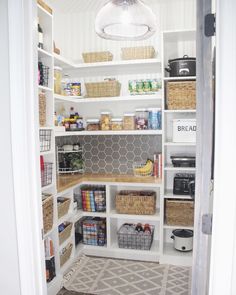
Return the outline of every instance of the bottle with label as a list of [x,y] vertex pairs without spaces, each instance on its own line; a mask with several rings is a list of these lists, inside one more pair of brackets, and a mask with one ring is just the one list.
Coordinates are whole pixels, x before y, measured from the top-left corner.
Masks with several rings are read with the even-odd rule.
[[38,47],[42,49],[44,49],[43,46],[44,48],[43,43],[43,31],[41,26],[39,22],[39,17],[38,20]]
[[72,106],[70,109],[70,114],[69,112],[70,118],[70,119],[74,119],[75,115],[74,109]]

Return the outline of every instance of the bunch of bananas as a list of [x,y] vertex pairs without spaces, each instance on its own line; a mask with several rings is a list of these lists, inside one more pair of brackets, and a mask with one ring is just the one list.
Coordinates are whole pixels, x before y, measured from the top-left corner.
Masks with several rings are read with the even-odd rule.
[[135,175],[144,176],[148,176],[152,175],[153,169],[153,163],[149,158],[144,165],[140,167],[134,167],[134,171]]

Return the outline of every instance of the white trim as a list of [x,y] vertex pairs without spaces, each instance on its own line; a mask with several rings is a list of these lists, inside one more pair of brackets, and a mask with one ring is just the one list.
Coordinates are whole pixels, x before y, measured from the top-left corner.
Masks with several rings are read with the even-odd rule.
[[35,49],[36,23],[36,1],[24,0],[8,0],[9,14],[9,41],[11,100],[11,119],[12,141],[13,169],[13,175],[15,195],[15,210],[17,230],[17,237],[19,260],[21,283],[21,294],[28,295],[41,295],[46,294],[45,285],[45,269],[43,256],[43,246],[40,229],[42,228],[40,203],[39,164],[39,146],[36,128],[37,117],[36,93],[36,86],[37,76],[35,65],[37,53]]
[[236,294],[235,268],[236,264],[235,248],[236,242],[236,197],[235,174],[231,169],[236,166],[235,148],[236,146],[236,135],[235,131],[236,121],[236,114],[235,116],[236,104],[235,96],[236,90],[236,85],[235,81],[236,73],[236,33],[235,35],[236,21],[235,15],[236,9],[236,4],[235,0],[231,0],[225,1],[217,0],[216,13],[216,111],[216,130],[215,153],[215,183],[214,196],[213,219],[212,249],[211,256],[210,285],[210,295],[225,295]]

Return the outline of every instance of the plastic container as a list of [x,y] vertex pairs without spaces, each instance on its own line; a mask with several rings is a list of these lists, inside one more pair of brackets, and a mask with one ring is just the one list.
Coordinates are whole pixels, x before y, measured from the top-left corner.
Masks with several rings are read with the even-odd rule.
[[96,131],[100,130],[100,123],[99,119],[89,119],[86,121],[87,125],[87,130],[90,131]]
[[60,67],[54,67],[54,92],[57,94],[61,94],[62,92],[62,84],[61,86],[62,80],[62,68]]
[[148,129],[148,111],[145,109],[136,109],[136,129],[139,130],[143,130]]
[[111,128],[111,117],[110,112],[101,112],[101,117],[100,122],[101,130],[106,131],[106,130],[110,130]]
[[123,128],[123,119],[121,118],[114,118],[112,119],[111,120],[111,129],[115,131],[118,130],[122,130]]
[[161,108],[149,108],[148,111],[148,129],[159,130],[162,128],[161,115]]
[[81,83],[79,82],[74,82],[76,83],[71,83],[71,96],[81,96]]
[[126,113],[124,114],[123,123],[123,129],[126,130],[135,130],[135,114],[133,113]]

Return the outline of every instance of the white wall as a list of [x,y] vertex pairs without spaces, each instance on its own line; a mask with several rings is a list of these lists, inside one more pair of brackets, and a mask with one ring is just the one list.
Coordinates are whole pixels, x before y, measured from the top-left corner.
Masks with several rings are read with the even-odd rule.
[[[54,28],[56,45],[61,49],[61,54],[65,57],[69,58],[75,61],[81,60],[81,53],[84,52],[89,51],[110,50],[114,55],[114,59],[120,59],[120,48],[128,46],[149,45],[153,45],[159,53],[161,48],[160,39],[160,31],[165,30],[195,29],[196,23],[196,19],[195,0],[161,0],[151,1],[150,5],[157,16],[158,20],[158,30],[156,34],[148,40],[136,42],[126,42],[110,41],[99,38],[94,31],[94,21],[97,10],[96,4],[94,10],[84,11],[80,12],[79,1],[77,1],[77,6],[71,6],[76,11],[66,9],[67,13],[64,13],[58,9],[56,0],[51,0],[50,3],[54,8]],[[71,1],[67,0],[69,6]]]

